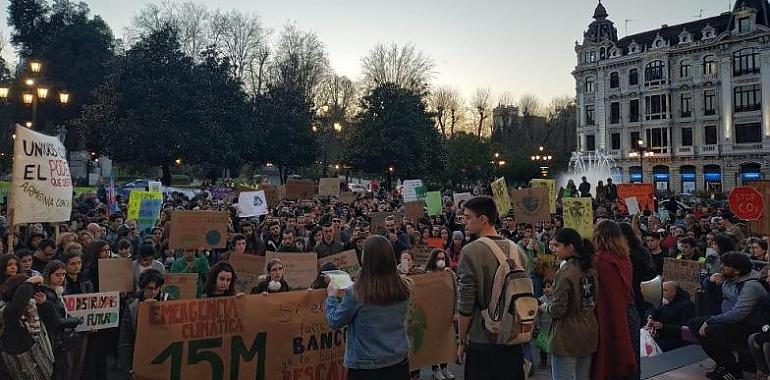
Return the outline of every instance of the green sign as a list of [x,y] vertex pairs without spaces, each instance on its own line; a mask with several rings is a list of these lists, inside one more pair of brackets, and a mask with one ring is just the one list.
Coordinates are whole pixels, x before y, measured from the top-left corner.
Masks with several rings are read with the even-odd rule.
[[437,192],[428,192],[425,197],[425,201],[428,209],[428,214],[432,216],[440,214],[442,209],[442,200],[440,192],[436,191]]

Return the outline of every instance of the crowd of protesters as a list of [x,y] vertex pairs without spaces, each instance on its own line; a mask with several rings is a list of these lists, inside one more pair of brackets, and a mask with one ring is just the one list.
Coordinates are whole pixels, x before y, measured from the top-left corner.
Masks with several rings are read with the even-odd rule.
[[[400,191],[372,185],[376,191],[358,195],[351,204],[343,204],[331,197],[279,202],[262,217],[238,218],[237,196],[225,195],[217,200],[204,190],[191,199],[179,193],[167,194],[155,228],[138,232],[136,221],[126,219],[127,200],[119,197],[113,210],[103,191],[76,196],[71,223],[23,225],[9,230],[0,216],[0,231],[4,232],[0,262],[0,310],[2,314],[0,378],[23,379],[100,379],[114,376],[130,377],[138,303],[170,299],[161,291],[165,273],[196,273],[198,297],[242,296],[235,291],[236,270],[228,261],[232,254],[264,255],[268,252],[316,252],[319,258],[354,249],[362,267],[355,288],[341,292],[330,286],[327,311],[331,328],[349,327],[345,363],[350,378],[416,378],[420,373],[408,373],[408,343],[399,337],[404,318],[388,318],[384,315],[405,313],[410,290],[408,276],[437,271],[452,271],[458,284],[458,341],[466,360],[466,379],[496,379],[490,366],[523,364],[536,364],[532,353],[539,349],[539,366],[546,369],[550,357],[553,378],[598,379],[639,378],[639,330],[648,329],[665,351],[690,343],[699,343],[718,365],[708,375],[715,380],[741,378],[742,371],[768,372],[770,337],[761,330],[770,320],[767,291],[768,231],[750,231],[723,206],[704,204],[667,208],[665,213],[648,210],[632,217],[617,213],[617,189],[609,178],[592,192],[584,178],[578,189],[572,182],[560,192],[560,197],[579,196],[594,198],[595,220],[594,236],[586,239],[562,224],[560,207],[550,220],[539,223],[520,223],[515,214],[498,215],[491,198],[477,197],[458,208],[449,189],[444,191],[441,214],[407,219]],[[481,235],[516,245],[541,306],[532,342],[498,352],[480,332],[479,302],[489,302],[489,283],[478,284],[479,276],[494,274],[494,255],[482,260],[477,240]],[[68,317],[62,301],[62,296],[99,292],[98,260],[116,257],[133,259],[135,292],[121,293],[121,320],[119,328],[86,333],[73,332],[78,320]],[[176,209],[229,211],[230,215],[228,249],[206,251],[169,249],[170,214]],[[640,284],[662,274],[665,257],[703,263],[702,289],[693,295],[668,280],[664,285],[662,305],[650,305],[643,299]],[[267,273],[251,293],[280,293],[294,288],[283,279],[283,263],[278,259],[267,262]],[[424,268],[416,264],[413,248],[428,244],[435,248]],[[435,380],[454,379],[446,363],[436,363],[431,369]],[[361,347],[364,341],[378,341],[385,350],[372,353]],[[373,213],[395,213],[375,225]],[[507,354],[519,359],[502,363],[493,359]],[[328,282],[319,277],[313,288],[325,288]],[[370,326],[385,329],[371,334]],[[356,314],[362,308],[373,312]]]

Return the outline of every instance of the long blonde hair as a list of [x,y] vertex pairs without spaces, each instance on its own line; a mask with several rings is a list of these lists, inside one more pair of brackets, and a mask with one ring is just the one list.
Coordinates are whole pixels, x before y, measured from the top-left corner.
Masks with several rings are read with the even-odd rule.
[[593,237],[594,244],[597,252],[602,251],[607,251],[623,258],[628,258],[630,255],[630,250],[626,239],[618,223],[610,220],[604,220],[596,225]]

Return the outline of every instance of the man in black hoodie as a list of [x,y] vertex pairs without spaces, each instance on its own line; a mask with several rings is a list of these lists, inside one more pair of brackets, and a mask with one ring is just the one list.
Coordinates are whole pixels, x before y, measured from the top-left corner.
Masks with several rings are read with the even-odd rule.
[[691,300],[688,292],[683,289],[674,281],[668,281],[663,284],[663,304],[661,308],[653,308],[648,314],[648,321],[647,328],[651,329],[655,331],[654,337],[662,351],[666,352],[689,344],[681,339],[681,328],[689,320],[695,316],[695,305]]

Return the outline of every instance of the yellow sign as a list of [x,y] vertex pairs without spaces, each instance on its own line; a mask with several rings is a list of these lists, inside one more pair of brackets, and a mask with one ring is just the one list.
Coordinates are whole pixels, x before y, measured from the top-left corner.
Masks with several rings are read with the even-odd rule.
[[491,187],[494,201],[497,207],[500,218],[508,213],[511,208],[511,203],[510,198],[505,180],[505,178],[501,178],[491,183]]
[[594,225],[593,220],[592,198],[562,198],[563,208],[563,219],[565,227],[575,229],[583,237],[588,239],[592,238]]
[[140,208],[143,200],[158,200],[163,201],[163,197],[162,193],[158,192],[138,191],[131,191],[129,198],[129,205],[127,219],[132,220],[137,220],[139,217]]
[[557,196],[556,181],[547,179],[532,179],[530,182],[530,186],[534,188],[544,187],[548,189],[549,195],[550,213],[554,214],[558,211],[556,210],[557,204]]

